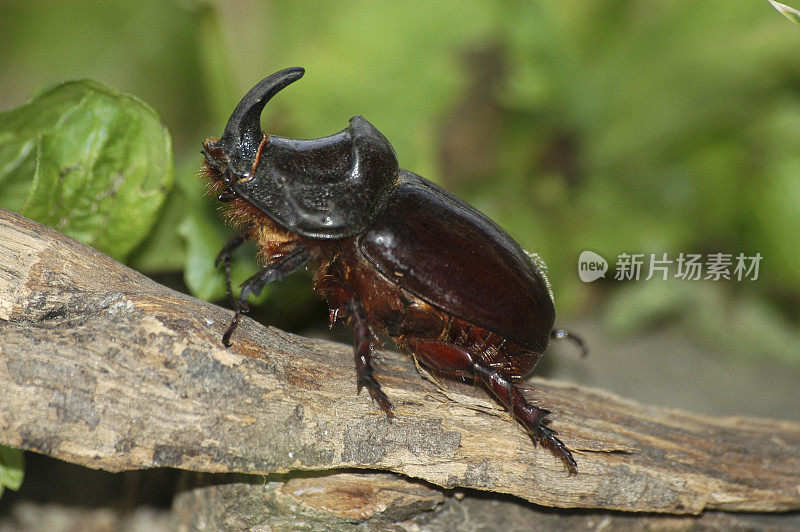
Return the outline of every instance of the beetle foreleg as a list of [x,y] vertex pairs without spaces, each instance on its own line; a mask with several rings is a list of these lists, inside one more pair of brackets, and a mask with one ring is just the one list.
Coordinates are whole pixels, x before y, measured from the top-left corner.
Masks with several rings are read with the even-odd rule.
[[362,387],[366,386],[372,398],[391,421],[394,415],[392,411],[393,407],[377,381],[373,376],[372,357],[374,346],[380,344],[379,339],[367,320],[363,307],[357,299],[350,299],[346,304],[348,315],[350,319],[354,334],[354,340],[355,362],[357,374],[357,394],[361,391]]
[[509,379],[496,370],[480,362],[474,362],[473,369],[475,375],[527,430],[533,437],[549,449],[565,463],[570,475],[577,474],[577,465],[570,451],[561,440],[557,438],[557,432],[543,424],[543,420],[550,412],[545,409],[532,405]]
[[280,281],[304,265],[309,260],[309,252],[302,246],[298,245],[286,255],[276,262],[264,268],[243,283],[239,298],[234,303],[235,314],[231,323],[223,336],[222,341],[226,347],[231,347],[230,339],[238,324],[240,315],[248,311],[246,300],[251,294],[259,295],[265,286],[272,281]]
[[216,257],[215,262],[215,267],[218,267],[220,263],[224,263],[224,270],[226,278],[226,290],[230,305],[234,307],[236,303],[233,297],[231,275],[232,252],[250,238],[249,228],[238,232],[229,240]]

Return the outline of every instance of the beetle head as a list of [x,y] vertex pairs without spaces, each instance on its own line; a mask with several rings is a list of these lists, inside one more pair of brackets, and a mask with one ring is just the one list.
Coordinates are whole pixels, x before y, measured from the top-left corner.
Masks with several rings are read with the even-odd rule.
[[382,205],[384,199],[397,179],[398,163],[392,146],[380,132],[360,115],[351,118],[349,127],[328,137],[306,140],[292,139],[263,134],[260,125],[260,113],[273,95],[305,74],[303,68],[289,68],[267,77],[250,90],[235,108],[219,140],[209,139],[204,145],[207,173],[221,200],[242,199],[294,233],[313,238],[342,238],[363,232]]
[[292,67],[272,74],[254,86],[242,99],[233,111],[219,140],[209,139],[204,144],[203,153],[209,166],[218,172],[226,186],[231,186],[237,181],[250,175],[263,135],[260,122],[261,114],[267,102],[279,91],[302,77],[305,71],[300,67]]

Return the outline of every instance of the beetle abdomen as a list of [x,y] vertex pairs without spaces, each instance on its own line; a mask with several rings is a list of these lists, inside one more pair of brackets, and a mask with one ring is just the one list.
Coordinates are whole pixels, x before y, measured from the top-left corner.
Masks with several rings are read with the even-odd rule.
[[489,219],[437,186],[410,172],[401,171],[401,179],[388,198],[369,230],[359,238],[361,252],[386,278],[423,300],[454,316],[479,326],[536,353],[542,352],[547,346],[554,321],[554,307],[546,284],[517,243]]
[[[408,291],[375,268],[362,253],[357,238],[344,242],[335,258],[320,265],[315,278],[314,287],[333,309],[342,307],[347,298],[355,295],[361,302],[371,326],[387,334],[401,347],[441,374],[464,378],[474,377],[473,362],[479,361],[517,377],[523,376],[530,372],[539,360],[540,354],[473,322],[455,316]],[[469,353],[468,359],[460,356],[459,349]]]

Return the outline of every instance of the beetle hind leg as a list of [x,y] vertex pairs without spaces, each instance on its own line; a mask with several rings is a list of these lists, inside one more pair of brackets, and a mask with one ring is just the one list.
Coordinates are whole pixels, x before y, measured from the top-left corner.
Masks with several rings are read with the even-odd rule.
[[557,436],[557,432],[545,425],[545,419],[550,411],[531,404],[506,373],[482,361],[468,349],[456,344],[421,338],[405,338],[405,348],[435,371],[446,375],[468,377],[473,377],[487,388],[490,393],[494,396],[525,429],[532,438],[546,447],[564,463],[570,475],[577,473],[577,464],[571,452]]
[[569,340],[578,348],[580,356],[585,359],[588,355],[588,347],[581,337],[565,329],[555,329],[551,331],[550,338],[554,340]]
[[544,422],[550,411],[531,404],[509,378],[487,365],[476,361],[472,367],[477,379],[481,381],[501,402],[524,427],[533,438],[562,460],[571,476],[577,473],[577,464],[571,452],[557,436],[557,432],[547,426]]
[[371,397],[390,420],[394,417],[393,406],[374,377],[373,373],[372,358],[374,346],[380,345],[380,341],[367,319],[361,303],[355,299],[350,299],[346,305],[348,317],[351,323],[354,334],[354,342],[355,362],[357,374],[357,394],[365,386]]

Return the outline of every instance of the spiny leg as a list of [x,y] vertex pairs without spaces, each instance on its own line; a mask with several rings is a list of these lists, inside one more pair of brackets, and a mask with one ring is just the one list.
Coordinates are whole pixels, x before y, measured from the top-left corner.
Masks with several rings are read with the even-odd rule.
[[551,412],[530,404],[517,387],[505,376],[496,370],[480,362],[475,362],[472,367],[476,376],[501,402],[526,429],[533,437],[549,449],[564,462],[570,475],[577,474],[577,465],[570,451],[562,441],[557,438],[557,432],[543,424],[543,420]]
[[571,475],[577,473],[577,465],[568,448],[556,437],[557,433],[542,423],[550,411],[532,405],[506,375],[483,362],[478,361],[466,348],[455,344],[422,338],[405,338],[405,347],[413,355],[437,372],[459,376],[473,376],[485,386],[524,427],[529,434],[548,448],[563,461]]
[[379,339],[367,320],[363,307],[357,299],[351,298],[346,303],[346,309],[354,334],[354,344],[355,362],[357,374],[357,394],[361,391],[362,387],[366,386],[371,397],[390,420],[394,415],[392,411],[393,407],[388,398],[381,389],[380,385],[373,375],[372,358],[374,346],[381,344]]
[[554,329],[550,335],[551,339],[558,340],[568,340],[575,344],[579,350],[580,356],[584,358],[588,356],[588,348],[587,346],[581,337],[565,329]]
[[287,254],[274,263],[264,268],[243,283],[239,298],[234,303],[235,314],[233,320],[224,334],[222,340],[223,344],[229,348],[231,344],[230,339],[238,324],[240,316],[249,310],[246,301],[250,294],[259,295],[265,286],[272,281],[280,281],[304,265],[309,260],[309,253],[303,246],[299,245]]

